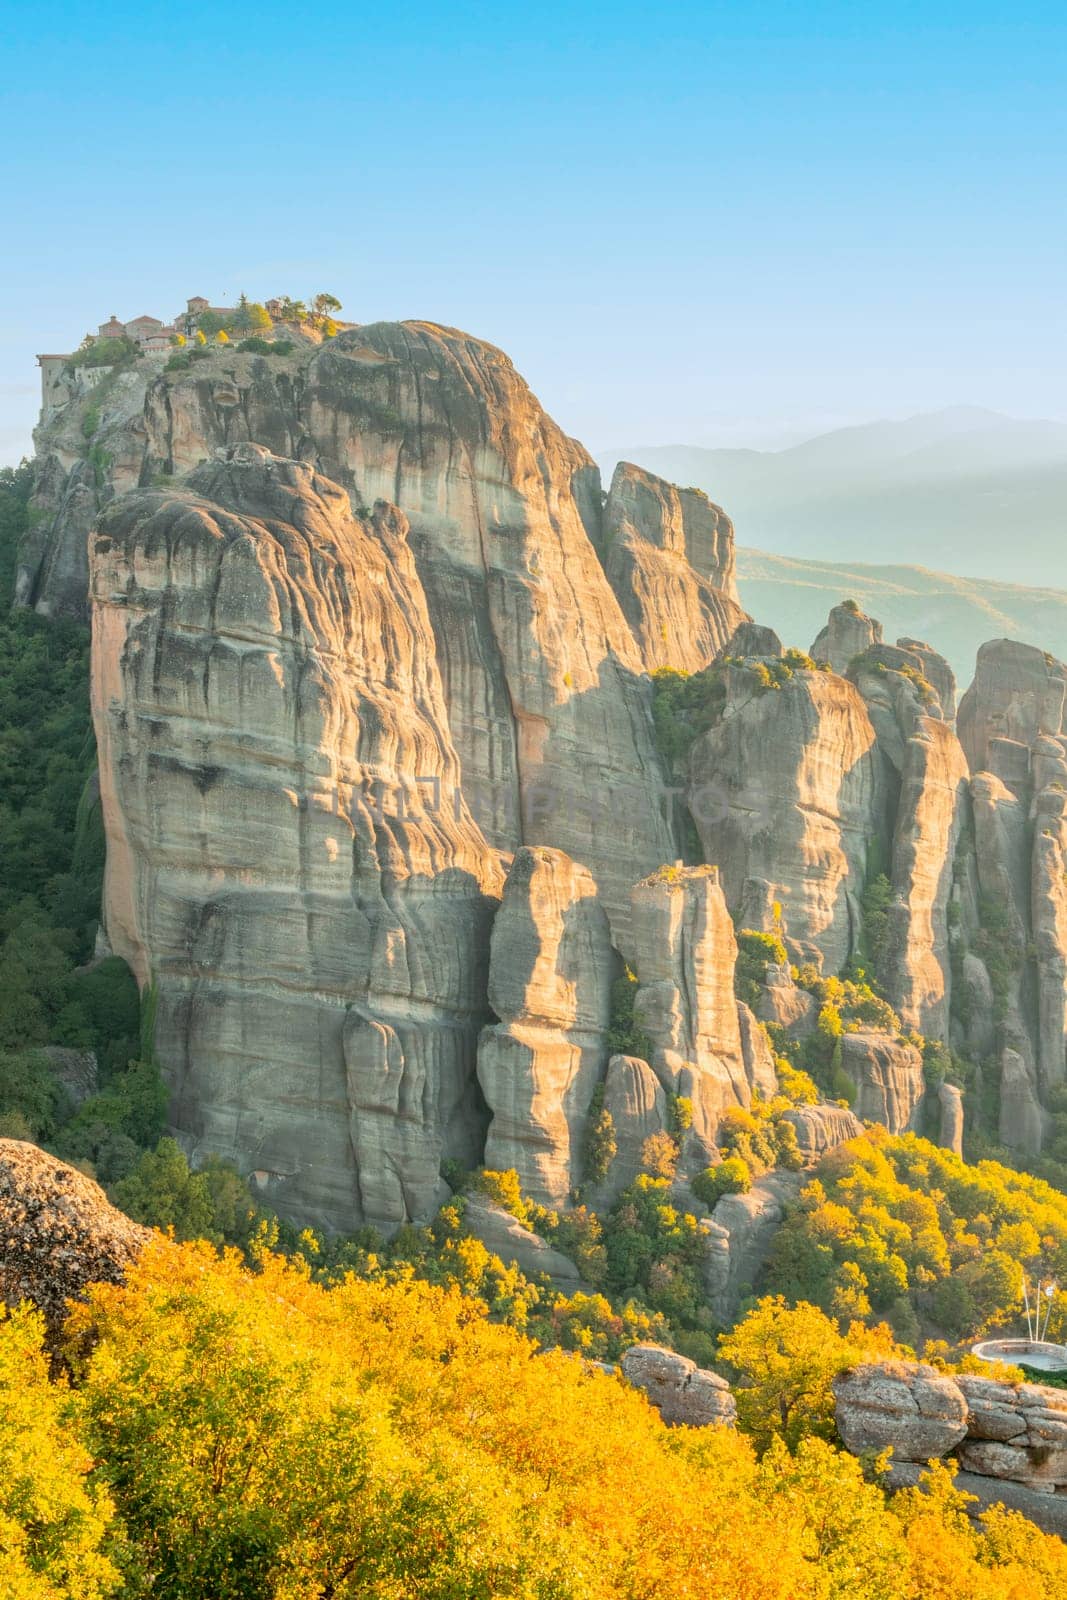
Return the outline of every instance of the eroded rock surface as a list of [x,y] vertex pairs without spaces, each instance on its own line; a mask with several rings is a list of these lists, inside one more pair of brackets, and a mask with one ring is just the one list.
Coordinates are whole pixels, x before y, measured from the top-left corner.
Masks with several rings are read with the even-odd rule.
[[798,1106],[785,1112],[784,1117],[795,1127],[798,1147],[807,1162],[812,1162],[839,1145],[863,1134],[863,1125],[850,1109],[834,1103]]
[[368,517],[353,516],[346,493],[307,466],[246,444],[195,472],[186,489],[129,495],[111,505],[93,536],[93,702],[108,850],[104,917],[111,946],[158,995],[156,1046],[171,1085],[171,1119],[195,1158],[215,1153],[252,1172],[278,1209],[344,1229],[365,1218],[387,1227],[430,1213],[444,1192],[438,1168],[447,1157],[471,1164],[480,1156],[483,1122],[474,1070],[476,1036],[486,1017],[486,953],[500,870],[465,802],[424,598],[401,514],[383,503]]
[[670,1350],[652,1344],[639,1344],[630,1347],[621,1358],[622,1373],[632,1385],[643,1390],[668,1425],[736,1427],[736,1404],[727,1382],[711,1371],[697,1367],[694,1362]]
[[736,593],[733,527],[728,517],[699,490],[682,489],[626,462],[617,465],[604,509],[602,541],[605,571],[631,628],[648,671],[667,666],[692,673],[707,665],[731,638],[744,618]]
[[517,851],[492,930],[488,1000],[500,1021],[484,1029],[478,1046],[478,1076],[491,1116],[485,1147],[485,1164],[495,1170],[515,1169],[523,1192],[545,1205],[562,1205],[583,1179],[583,1144],[591,1100],[606,1071],[612,983],[619,965],[611,945],[608,922],[591,875],[560,851],[537,847]]
[[853,1108],[860,1120],[878,1122],[895,1134],[915,1129],[925,1089],[922,1055],[912,1043],[872,1030],[844,1033],[841,1039],[841,1067],[857,1088]]
[[[102,417],[96,466],[85,455],[89,399],[76,399],[48,422],[38,440],[51,477],[41,485],[43,520],[24,551],[23,599],[42,608],[74,608],[84,576],[85,535],[100,505],[138,485],[179,479],[220,450],[251,442],[311,464],[346,491],[357,515],[380,499],[400,507],[408,521],[467,807],[492,846],[511,851],[524,841],[562,848],[589,867],[604,886],[608,908],[625,935],[631,882],[675,854],[654,744],[642,655],[596,552],[604,518],[598,471],[589,454],[548,417],[503,352],[456,330],[414,321],[350,329],[321,344],[301,339],[288,357],[216,350],[186,371],[167,371],[155,357],[136,364],[141,377],[127,395],[127,374],[114,382],[122,409]],[[723,615],[732,623],[743,615],[731,595],[732,529],[709,502],[702,521],[695,497],[681,521],[694,561],[723,584]]]
[[953,1450],[967,1435],[968,1403],[956,1380],[925,1363],[889,1362],[860,1364],[833,1379],[838,1431],[847,1449],[855,1454],[892,1448],[894,1460],[926,1463]]
[[733,927],[715,868],[691,868],[668,866],[637,884],[633,891],[633,924],[639,983],[634,1008],[635,1020],[653,1042],[650,1065],[666,1091],[692,1101],[693,1119],[687,1154],[700,1167],[713,1157],[719,1119],[727,1106],[751,1104],[752,1088],[747,1073],[734,979],[737,948]]
[[710,1218],[702,1223],[706,1244],[702,1273],[704,1288],[715,1316],[726,1325],[736,1318],[743,1298],[750,1294],[767,1259],[788,1205],[797,1200],[803,1181],[802,1174],[773,1170],[756,1179],[747,1193],[723,1195],[718,1201]]
[[844,676],[854,658],[881,641],[883,632],[881,624],[861,611],[854,603],[843,602],[830,610],[828,621],[811,646],[810,654],[815,661],[827,663],[835,673]]
[[[707,861],[718,864],[729,907],[739,914],[753,879],[769,888],[765,900],[780,902],[784,935],[794,960],[815,960],[834,973],[853,955],[859,933],[859,897],[865,878],[869,837],[882,825],[885,808],[884,781],[871,719],[856,686],[828,672],[797,668],[779,689],[765,686],[756,670],[742,666],[726,668],[722,716],[691,750],[688,801]],[[746,926],[763,926],[745,917]]]
[[[1002,741],[1028,752],[1040,735],[1058,735],[1064,732],[1067,703],[1067,667],[1040,649],[1003,638],[984,644],[978,652],[974,680],[960,701],[957,721],[960,737],[972,770],[999,772],[997,745]],[[1006,759],[1007,751],[1002,751],[999,760]]]
[[951,1456],[958,1462],[957,1486],[978,1496],[978,1512],[997,1502],[1023,1511],[1051,1532],[1063,1533],[1067,1527],[1062,1501],[1067,1482],[1067,1398],[1061,1390],[1029,1383],[1016,1385],[973,1374],[947,1375],[921,1363],[895,1362],[860,1365],[834,1379],[837,1428],[846,1447],[854,1453],[892,1448],[890,1480],[894,1487],[912,1486],[928,1459]]
[[137,1225],[110,1205],[102,1189],[79,1171],[30,1143],[0,1138],[0,1299],[10,1307],[27,1300],[44,1314],[49,1342],[55,1344],[65,1317],[67,1300],[80,1298],[93,1282],[119,1283],[152,1236],[150,1230]]

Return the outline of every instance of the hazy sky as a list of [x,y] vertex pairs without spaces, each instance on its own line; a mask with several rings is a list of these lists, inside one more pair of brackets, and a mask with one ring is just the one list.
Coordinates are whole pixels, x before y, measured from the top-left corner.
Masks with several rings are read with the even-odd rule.
[[0,461],[28,450],[37,392],[36,352],[69,349],[110,313],[171,315],[194,293],[226,304],[237,294],[335,292],[354,321],[418,316],[457,325],[504,346],[563,425],[594,448],[643,442],[768,443],[852,421],[969,401],[1025,416],[1066,414],[1067,14],[1063,5],[893,3],[541,4],[161,5],[7,5],[0,27],[2,62],[0,313]]

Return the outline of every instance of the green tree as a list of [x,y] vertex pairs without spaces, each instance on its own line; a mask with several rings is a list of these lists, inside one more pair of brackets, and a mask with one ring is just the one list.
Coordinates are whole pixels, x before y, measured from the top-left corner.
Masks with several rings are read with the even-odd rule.
[[172,1229],[179,1240],[209,1239],[221,1244],[210,1185],[204,1174],[191,1172],[185,1156],[174,1139],[167,1137],[160,1140],[154,1151],[145,1153],[134,1171],[115,1186],[113,1197],[117,1205],[136,1221],[165,1230]]

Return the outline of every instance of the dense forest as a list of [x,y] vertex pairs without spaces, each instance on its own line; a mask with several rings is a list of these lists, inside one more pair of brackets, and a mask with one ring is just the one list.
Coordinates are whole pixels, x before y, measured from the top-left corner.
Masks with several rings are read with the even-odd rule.
[[315,1285],[300,1266],[263,1252],[254,1271],[206,1246],[162,1242],[149,1249],[125,1287],[98,1286],[69,1319],[65,1352],[71,1381],[50,1380],[35,1313],[17,1312],[0,1326],[0,1587],[12,1598],[166,1596],[176,1600],[419,1596],[423,1600],[609,1600],[718,1593],[745,1600],[1053,1600],[1067,1588],[1067,1551],[1016,1513],[995,1509],[975,1528],[945,1468],[933,1468],[923,1488],[886,1496],[869,1468],[821,1438],[829,1377],[850,1346],[814,1307],[788,1313],[771,1301],[735,1333],[729,1353],[742,1383],[747,1435],[720,1429],[666,1429],[639,1393],[564,1353],[542,1355],[518,1332],[492,1324],[468,1297],[413,1280]]

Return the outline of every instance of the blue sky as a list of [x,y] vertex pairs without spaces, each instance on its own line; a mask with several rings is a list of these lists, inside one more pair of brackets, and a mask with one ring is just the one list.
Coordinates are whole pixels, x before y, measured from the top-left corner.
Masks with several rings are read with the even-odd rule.
[[416,316],[452,323],[504,346],[563,425],[594,448],[643,442],[766,443],[847,422],[967,401],[1023,415],[1067,416],[1066,12],[1054,5],[847,4],[427,5],[285,7],[50,4],[11,10],[0,21],[3,66],[0,193],[6,240],[0,259],[0,461],[19,458],[36,410],[36,351],[68,349],[109,313],[170,315],[191,295],[335,292],[354,321]]

